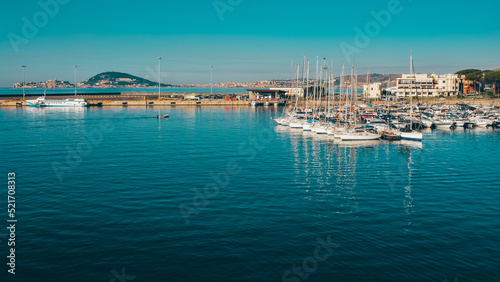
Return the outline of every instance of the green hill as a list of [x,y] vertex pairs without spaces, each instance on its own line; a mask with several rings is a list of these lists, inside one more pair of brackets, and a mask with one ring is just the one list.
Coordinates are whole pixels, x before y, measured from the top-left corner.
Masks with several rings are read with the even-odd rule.
[[[158,86],[158,83],[139,77],[130,74],[118,72],[104,72],[94,76],[83,82],[85,85],[92,86],[99,86],[122,87],[128,87],[132,86],[137,87],[154,87]],[[173,85],[161,83],[162,87],[172,86]]]

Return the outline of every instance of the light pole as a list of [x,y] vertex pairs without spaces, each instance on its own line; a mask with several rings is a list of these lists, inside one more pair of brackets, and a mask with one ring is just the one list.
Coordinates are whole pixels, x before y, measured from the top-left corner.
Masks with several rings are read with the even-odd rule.
[[159,66],[159,86],[158,99],[160,99],[161,95],[161,59],[163,58],[159,57],[158,56]]
[[23,99],[25,99],[25,69],[26,65],[22,65],[23,71]]
[[77,94],[77,84],[76,75],[77,67],[75,64],[74,68],[75,72],[75,97]]
[[213,69],[213,66],[211,66],[211,96],[213,93],[213,85],[212,87],[213,81],[213,77],[212,73]]

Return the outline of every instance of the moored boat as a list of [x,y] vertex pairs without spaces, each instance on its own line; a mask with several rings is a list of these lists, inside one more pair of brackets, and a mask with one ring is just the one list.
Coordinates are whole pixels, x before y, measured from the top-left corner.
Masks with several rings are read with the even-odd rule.
[[64,100],[47,100],[45,96],[38,98],[34,100],[26,100],[25,102],[31,107],[85,107],[89,104],[83,99],[72,99],[68,98]]

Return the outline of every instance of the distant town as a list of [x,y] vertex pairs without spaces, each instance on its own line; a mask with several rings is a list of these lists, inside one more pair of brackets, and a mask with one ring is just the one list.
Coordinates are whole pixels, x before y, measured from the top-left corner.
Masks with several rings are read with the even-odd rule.
[[[496,95],[498,91],[500,76],[500,70],[484,71],[473,69],[459,71],[454,74],[445,74],[441,75],[435,74],[371,74],[356,76],[354,81],[358,89],[363,89],[363,94],[372,99],[381,99],[388,95],[393,95],[399,97],[406,97],[419,95],[421,97],[447,97],[463,95],[477,95],[482,93]],[[77,84],[78,88],[140,88],[157,87],[159,83],[125,73],[117,72],[105,72],[96,75],[85,81]],[[207,84],[187,84],[175,85],[162,83],[161,87],[206,88],[237,88],[256,89],[303,88],[307,85],[311,86],[315,84],[315,80],[304,81],[300,80],[270,80],[251,82],[230,82]],[[28,82],[24,83],[24,88],[72,88],[76,86],[68,81],[53,79],[45,82]],[[23,88],[23,82],[18,82],[13,85],[14,88]],[[335,78],[335,85],[340,85],[340,78]]]

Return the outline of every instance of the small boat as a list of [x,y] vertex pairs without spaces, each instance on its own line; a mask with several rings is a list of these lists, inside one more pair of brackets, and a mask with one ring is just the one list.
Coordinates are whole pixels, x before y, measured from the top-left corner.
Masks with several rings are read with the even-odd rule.
[[483,127],[485,128],[489,126],[492,126],[492,120],[485,116],[480,116],[475,119],[476,126],[477,125],[479,127]]
[[448,127],[448,128],[452,126],[454,123],[453,121],[449,120],[437,120],[433,122],[433,126],[436,127]]
[[402,139],[401,134],[402,133],[391,131],[385,131],[381,133],[381,138],[388,141],[395,141],[400,140]]
[[423,137],[423,134],[420,132],[413,131],[409,132],[401,132],[401,139],[417,141],[422,141]]
[[169,114],[165,114],[161,115],[162,114],[158,115],[157,116],[158,119],[165,118],[169,118]]

